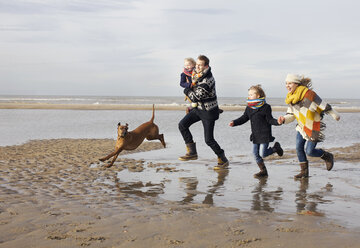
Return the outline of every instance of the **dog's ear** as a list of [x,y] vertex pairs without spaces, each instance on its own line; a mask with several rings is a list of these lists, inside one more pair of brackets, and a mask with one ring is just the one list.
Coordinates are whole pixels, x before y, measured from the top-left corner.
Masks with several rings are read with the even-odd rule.
[[126,127],[128,127],[128,123],[126,123]]
[[122,124],[119,122],[118,125],[119,126]]

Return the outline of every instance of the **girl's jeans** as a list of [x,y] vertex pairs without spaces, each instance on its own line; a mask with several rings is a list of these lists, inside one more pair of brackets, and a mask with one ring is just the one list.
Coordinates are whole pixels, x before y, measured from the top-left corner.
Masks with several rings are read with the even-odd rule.
[[[307,157],[306,155],[313,157],[321,157],[324,153],[325,152],[321,149],[315,149],[317,142],[313,142],[309,140],[305,140],[300,133],[301,132],[297,132],[296,141],[296,150],[299,162],[305,162],[307,161]],[[306,147],[305,148],[305,144],[306,142]]]
[[269,143],[264,143],[260,144],[253,144],[253,154],[255,159],[257,163],[259,163],[263,162],[263,158],[264,158],[274,153],[273,149],[268,147],[269,145]]

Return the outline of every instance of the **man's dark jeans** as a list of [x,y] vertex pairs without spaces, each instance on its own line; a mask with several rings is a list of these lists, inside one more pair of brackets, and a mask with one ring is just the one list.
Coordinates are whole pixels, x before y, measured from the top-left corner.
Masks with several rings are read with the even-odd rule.
[[192,109],[189,113],[184,116],[183,118],[179,123],[179,129],[182,135],[185,142],[185,144],[192,143],[194,142],[193,139],[192,135],[189,129],[190,126],[195,123],[201,120],[204,128],[205,143],[214,151],[216,155],[220,156],[224,151],[224,150],[220,148],[220,147],[214,138],[214,132],[215,120],[201,119],[199,115],[198,114],[196,109]]

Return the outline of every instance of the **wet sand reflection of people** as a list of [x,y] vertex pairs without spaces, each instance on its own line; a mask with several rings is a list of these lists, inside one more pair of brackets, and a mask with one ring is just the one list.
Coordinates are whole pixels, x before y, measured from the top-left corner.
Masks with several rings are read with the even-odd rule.
[[194,197],[197,195],[197,189],[198,181],[196,177],[183,177],[178,179],[184,183],[185,183],[186,187],[184,191],[186,192],[186,195],[181,202],[186,203],[192,202]]
[[202,203],[204,204],[208,204],[213,205],[213,194],[215,194],[222,185],[223,187],[226,178],[229,173],[229,169],[223,169],[219,170],[216,170],[217,174],[218,174],[217,179],[217,181],[212,185],[208,191],[208,193]]
[[[309,178],[304,178],[298,181],[300,181],[299,188],[298,192],[297,190],[295,197],[296,196],[295,200],[297,212],[298,213],[299,213],[306,209],[305,208],[307,204],[307,190],[309,186]],[[314,210],[314,207],[313,208]]]
[[[324,199],[324,195],[321,195],[325,192],[320,192],[309,194],[308,195],[307,191],[309,187],[309,178],[302,178],[300,181],[299,189],[296,193],[296,198],[295,200],[297,213],[302,214],[314,215],[319,216],[323,216],[324,214],[322,213],[317,209],[318,203],[328,203],[332,201],[326,200]],[[325,185],[326,192],[331,192],[332,190],[332,185],[330,184]]]
[[257,210],[255,211],[261,210],[269,212],[273,212],[275,208],[271,207],[270,201],[274,201],[274,202],[282,200],[281,193],[282,195],[283,191],[282,188],[278,188],[277,190],[273,191],[264,191],[267,186],[267,182],[268,178],[264,177],[265,178],[259,178],[258,183],[252,192],[253,193],[253,197],[251,210]]
[[[217,192],[217,191],[224,183],[225,179],[229,172],[229,170],[227,169],[222,169],[220,170],[216,170],[217,176],[217,181],[212,185],[208,187],[210,188],[207,192],[207,196],[206,194],[205,198],[202,203],[204,204],[208,204],[213,205],[213,194]],[[193,201],[194,198],[198,193],[197,189],[198,181],[196,177],[184,177],[178,179],[182,182],[185,183],[186,187],[184,191],[186,192],[186,196],[180,201],[184,203],[189,203]]]

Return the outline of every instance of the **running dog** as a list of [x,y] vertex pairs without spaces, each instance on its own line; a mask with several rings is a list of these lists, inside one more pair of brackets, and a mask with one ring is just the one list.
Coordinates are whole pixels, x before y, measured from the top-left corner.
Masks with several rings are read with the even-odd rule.
[[152,117],[149,121],[144,123],[138,127],[134,130],[129,132],[128,129],[128,124],[123,125],[119,122],[117,127],[118,135],[115,147],[115,151],[111,153],[105,157],[98,159],[103,162],[107,160],[112,157],[113,157],[112,161],[105,167],[111,167],[114,163],[118,156],[121,151],[126,150],[134,150],[143,142],[145,138],[148,140],[154,140],[159,139],[164,147],[165,149],[166,145],[164,139],[164,134],[159,134],[159,130],[158,126],[154,122],[154,117],[155,109],[153,104],[152,113]]

